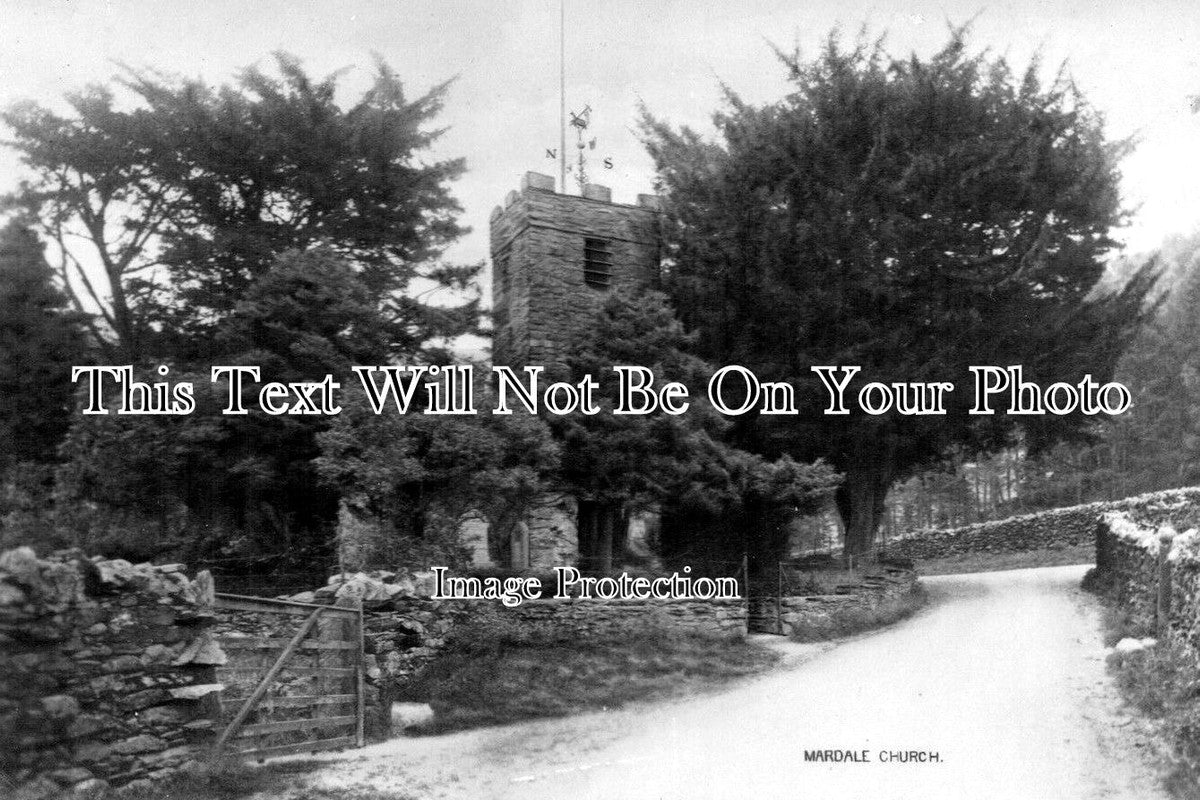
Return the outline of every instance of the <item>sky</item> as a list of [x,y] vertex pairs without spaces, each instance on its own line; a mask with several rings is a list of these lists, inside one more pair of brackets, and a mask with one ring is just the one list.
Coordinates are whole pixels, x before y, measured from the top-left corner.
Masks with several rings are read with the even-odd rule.
[[[635,131],[639,102],[660,118],[706,130],[725,83],[749,102],[770,102],[786,92],[784,72],[772,53],[771,44],[812,54],[835,26],[852,36],[864,25],[873,35],[886,33],[890,52],[929,54],[946,41],[948,24],[973,20],[970,45],[1004,54],[1020,68],[1037,52],[1051,69],[1063,62],[1092,103],[1106,115],[1110,137],[1136,136],[1141,144],[1123,164],[1123,196],[1137,211],[1132,224],[1118,235],[1134,253],[1152,250],[1167,236],[1200,228],[1200,117],[1190,112],[1189,95],[1200,94],[1200,16],[1189,3],[1160,0],[1113,2],[1015,0],[1011,2],[895,2],[747,0],[565,0],[566,105],[573,110],[592,107],[591,178],[612,188],[614,202],[634,202],[637,193],[652,191],[653,172]],[[559,0],[371,0],[367,2],[180,0],[0,0],[0,106],[32,99],[52,106],[73,89],[112,78],[121,63],[225,83],[248,64],[270,65],[272,52],[282,50],[299,56],[313,75],[347,69],[342,82],[348,97],[368,83],[376,53],[394,68],[413,96],[454,77],[440,122],[448,127],[432,155],[467,158],[468,173],[454,185],[471,232],[446,255],[456,261],[486,260],[488,215],[529,169],[557,175],[557,166],[544,152],[559,145]],[[15,188],[22,169],[11,151],[0,151],[0,193]]]

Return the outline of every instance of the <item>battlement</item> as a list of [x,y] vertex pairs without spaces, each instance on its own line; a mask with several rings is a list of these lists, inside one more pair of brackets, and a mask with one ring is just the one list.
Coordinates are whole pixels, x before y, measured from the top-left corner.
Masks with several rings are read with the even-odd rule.
[[581,196],[556,193],[553,177],[531,171],[522,178],[520,190],[508,193],[504,205],[495,207],[489,220],[493,279],[493,309],[495,320],[493,362],[515,366],[551,364],[560,358],[566,346],[585,326],[592,324],[605,299],[614,291],[636,292],[654,283],[659,269],[659,197],[639,194],[636,205],[613,204],[609,187],[587,183]]

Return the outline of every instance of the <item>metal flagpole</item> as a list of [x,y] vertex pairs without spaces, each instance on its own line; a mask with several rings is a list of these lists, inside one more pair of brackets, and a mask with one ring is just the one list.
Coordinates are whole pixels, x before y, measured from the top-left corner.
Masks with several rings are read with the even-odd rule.
[[566,174],[567,170],[566,161],[567,154],[566,147],[566,118],[565,95],[565,0],[560,0],[560,147],[559,151],[560,161],[560,192],[566,194]]

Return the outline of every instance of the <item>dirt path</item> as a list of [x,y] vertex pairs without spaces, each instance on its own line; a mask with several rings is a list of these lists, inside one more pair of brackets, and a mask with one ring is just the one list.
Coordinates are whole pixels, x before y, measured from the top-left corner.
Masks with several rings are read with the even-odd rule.
[[[798,800],[958,798],[984,799],[1161,798],[1147,727],[1124,712],[1104,669],[1097,603],[1077,589],[1085,567],[1059,567],[927,579],[933,605],[905,624],[828,649],[783,644],[801,662],[717,694],[562,720],[544,721],[426,739],[399,739],[332,761],[314,782],[328,788],[370,785],[433,798],[560,798],[608,800],[735,798]],[[869,762],[806,763],[805,750],[865,751]],[[937,752],[936,762],[882,763],[881,750]]]

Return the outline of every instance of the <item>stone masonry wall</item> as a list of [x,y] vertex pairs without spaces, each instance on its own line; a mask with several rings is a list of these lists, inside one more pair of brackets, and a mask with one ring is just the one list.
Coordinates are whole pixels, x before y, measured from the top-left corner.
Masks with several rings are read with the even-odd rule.
[[751,601],[751,613],[769,623],[773,621],[774,615],[779,614],[783,634],[791,635],[799,630],[821,629],[839,611],[851,607],[867,611],[906,597],[918,590],[918,576],[915,570],[894,566],[885,566],[870,574],[866,575],[857,583],[838,586],[835,594],[786,595],[778,599],[779,607],[777,612],[775,598],[756,598]]
[[1171,636],[1186,646],[1200,663],[1200,534],[1193,528],[1173,541],[1168,563],[1170,570],[1170,593],[1166,601]]
[[[288,638],[296,625],[297,617],[214,608],[214,586],[206,571],[189,581],[180,565],[135,565],[65,551],[41,560],[28,548],[0,553],[0,779],[19,786],[23,799],[58,797],[64,790],[97,797],[110,787],[139,786],[147,779],[166,777],[202,755],[222,717],[218,699],[239,694],[237,667],[267,666],[246,660],[263,655],[237,646],[240,641],[261,637]],[[391,705],[413,675],[445,648],[459,625],[516,625],[533,630],[543,626],[575,638],[662,630],[740,636],[747,630],[744,601],[662,601],[540,600],[507,609],[495,601],[433,601],[428,576],[381,573],[334,576],[325,587],[293,597],[301,602],[364,606],[366,733],[376,740],[389,734]],[[284,682],[278,691],[311,694],[334,688]],[[347,630],[328,630],[331,639],[346,639]],[[344,627],[344,621],[334,618],[320,624]]]
[[[637,206],[612,203],[607,189],[591,185],[582,197],[556,193],[552,177],[529,172],[522,182],[521,192],[510,192],[504,207],[493,210],[490,223],[495,327],[492,350],[495,363],[519,367],[553,363],[574,334],[594,318],[609,292],[641,290],[652,280],[658,265],[659,245],[657,197],[641,195]],[[612,263],[611,286],[607,290],[585,284],[583,271],[585,238],[603,239],[611,249]]]
[[366,734],[377,739],[389,734],[391,702],[403,697],[410,680],[450,644],[453,633],[464,626],[516,626],[531,631],[544,627],[573,638],[668,631],[723,636],[742,636],[746,630],[747,609],[744,600],[708,601],[673,600],[669,601],[535,600],[508,609],[495,600],[430,600],[433,586],[427,573],[408,576],[389,572],[357,573],[343,579],[335,575],[326,587],[288,598],[302,602],[333,603],[352,597],[362,599],[364,611],[364,639],[367,691]]
[[1143,496],[1123,510],[1104,512],[1095,529],[1097,576],[1094,582],[1128,615],[1135,626],[1183,645],[1200,662],[1200,530],[1200,499],[1193,494],[1177,492]]
[[1107,578],[1108,591],[1114,601],[1127,612],[1134,625],[1146,630],[1153,630],[1156,624],[1159,577],[1165,547],[1170,548],[1170,542],[1160,543],[1150,527],[1147,538],[1125,536],[1127,532],[1141,533],[1141,527],[1132,522],[1127,514],[1116,512],[1103,515],[1095,527],[1097,559],[1098,567],[1102,559],[1106,565],[1101,571]]
[[646,601],[546,600],[528,601],[509,609],[494,601],[438,601],[416,598],[397,599],[391,609],[374,609],[366,613],[364,623],[368,683],[375,688],[375,702],[368,704],[367,733],[377,738],[389,733],[391,701],[403,697],[407,683],[447,647],[456,628],[464,625],[515,626],[532,631],[542,627],[575,639],[602,636],[664,631],[725,636],[742,636],[746,631],[746,603],[741,600],[711,601]]
[[887,554],[914,559],[933,559],[973,553],[1006,553],[1063,548],[1092,543],[1096,522],[1104,512],[1130,510],[1176,499],[1193,501],[1200,500],[1200,488],[1187,488],[1153,493],[1111,502],[1099,502],[1024,515],[952,529],[918,531],[906,537],[888,542]]
[[179,565],[154,566],[86,557],[78,551],[62,551],[40,559],[27,547],[0,553],[0,782],[14,790],[5,797],[48,798],[70,791],[77,797],[99,796],[110,787],[141,785],[146,779],[168,776],[194,757],[194,741],[207,737],[213,692],[217,692],[212,670],[226,658],[211,634],[213,582],[205,571],[190,580]]
[[740,636],[746,632],[746,604],[744,600],[656,600],[650,601],[558,600],[549,599],[524,603],[513,609],[492,606],[491,613],[527,625],[550,625],[557,631],[569,631],[574,638],[581,638],[664,629],[674,632],[726,636]]

